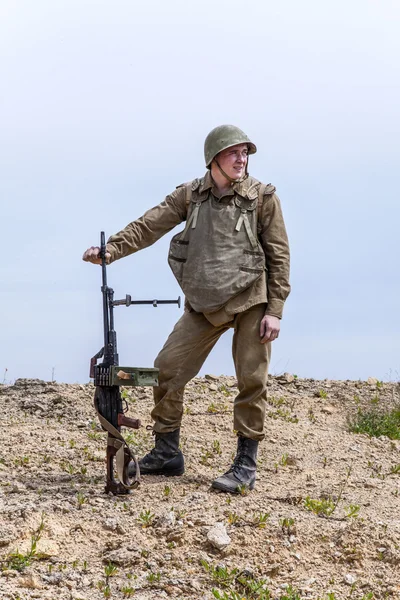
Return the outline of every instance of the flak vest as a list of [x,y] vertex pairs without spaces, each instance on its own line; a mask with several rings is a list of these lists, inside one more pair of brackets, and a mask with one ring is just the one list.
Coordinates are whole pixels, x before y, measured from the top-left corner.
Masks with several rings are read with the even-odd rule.
[[265,195],[275,192],[275,186],[262,184],[256,180],[243,192],[243,196],[236,192],[228,204],[221,204],[214,197],[210,190],[200,191],[202,180],[197,179],[185,185],[188,210],[185,228],[171,239],[168,262],[182,290],[191,306],[196,312],[211,313],[220,309],[231,299],[252,285],[266,271],[265,254],[257,236],[257,216]]

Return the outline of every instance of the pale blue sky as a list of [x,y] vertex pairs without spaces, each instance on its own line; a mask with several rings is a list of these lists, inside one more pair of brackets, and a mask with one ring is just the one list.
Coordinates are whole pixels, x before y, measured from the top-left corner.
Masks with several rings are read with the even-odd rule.
[[[7,367],[7,381],[22,377],[50,378],[54,367],[57,381],[87,381],[89,360],[102,344],[100,269],[80,261],[84,249],[98,243],[100,229],[111,235],[161,200],[179,184],[204,174],[203,141],[210,129],[221,123],[234,123],[247,132],[260,150],[249,162],[252,175],[276,186],[282,202],[292,249],[292,293],[286,305],[281,336],[273,345],[272,373],[287,371],[314,378],[400,378],[399,255],[399,207],[400,5],[390,0],[317,1],[223,0],[167,1],[3,0],[0,6],[0,181],[2,260],[0,264],[2,341],[0,353],[0,378]],[[175,307],[117,308],[116,319],[121,364],[149,367],[181,312]],[[107,274],[118,298],[128,293],[138,299],[177,297],[180,291],[167,264],[168,235],[151,248],[112,265]],[[230,333],[223,336],[201,372],[233,374]]]

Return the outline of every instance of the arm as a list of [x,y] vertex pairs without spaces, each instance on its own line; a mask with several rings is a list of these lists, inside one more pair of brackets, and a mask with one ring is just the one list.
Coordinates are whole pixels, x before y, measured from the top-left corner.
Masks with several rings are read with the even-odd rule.
[[290,292],[289,276],[290,270],[290,254],[288,240],[279,199],[276,193],[266,197],[262,206],[260,218],[262,228],[260,235],[261,242],[266,256],[268,303],[266,311],[266,315],[272,315],[278,318],[282,318],[283,307],[284,303]]
[[[106,258],[107,264],[136,252],[151,245],[172,229],[177,225],[186,219],[187,212],[185,192],[185,188],[180,186],[159,205],[147,211],[143,216],[127,225],[124,229],[109,238],[106,248]],[[83,254],[83,260],[89,262],[96,264],[101,264],[100,251],[100,247],[91,247]]]
[[185,188],[179,187],[160,204],[146,212],[143,216],[127,225],[124,229],[116,234],[111,236],[107,242],[107,250],[110,254],[110,262],[114,261],[134,253],[151,245],[181,222],[185,220],[187,211],[185,197]]
[[289,276],[290,270],[290,254],[288,240],[279,199],[276,194],[266,195],[260,213],[260,222],[261,226],[260,239],[266,256],[267,276],[267,288],[268,302],[264,318],[261,323],[260,332],[262,343],[275,340],[279,336],[280,325],[279,321],[282,317],[284,303],[290,292]]

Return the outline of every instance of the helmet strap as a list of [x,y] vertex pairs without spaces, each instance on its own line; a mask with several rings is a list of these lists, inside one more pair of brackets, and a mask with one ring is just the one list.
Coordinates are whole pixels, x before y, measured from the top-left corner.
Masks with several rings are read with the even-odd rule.
[[246,162],[245,174],[239,179],[234,179],[229,176],[222,168],[219,164],[216,158],[214,158],[214,160],[219,170],[224,177],[230,182],[232,186],[237,183],[241,183],[248,177],[247,164]]

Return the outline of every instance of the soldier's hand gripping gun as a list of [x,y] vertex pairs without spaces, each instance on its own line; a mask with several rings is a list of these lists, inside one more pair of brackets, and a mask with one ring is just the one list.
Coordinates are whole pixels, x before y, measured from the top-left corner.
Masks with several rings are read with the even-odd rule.
[[[105,492],[111,492],[115,495],[126,494],[139,485],[140,479],[140,474],[138,462],[121,433],[121,426],[137,429],[141,426],[140,420],[130,418],[125,415],[128,409],[127,402],[123,400],[120,391],[120,386],[158,386],[158,369],[152,368],[120,367],[118,358],[116,333],[114,327],[114,306],[127,306],[143,304],[152,304],[155,308],[159,304],[177,304],[180,308],[180,297],[176,300],[160,300],[132,301],[131,296],[127,294],[124,300],[114,300],[114,291],[107,284],[106,263],[105,256],[106,252],[105,233],[101,232],[102,283],[104,338],[104,347],[91,359],[90,368],[90,377],[94,379],[95,390],[94,405],[103,429],[107,431],[107,449],[106,458],[107,470]],[[136,464],[136,475],[134,480],[130,480],[128,473],[128,465],[132,459]],[[99,358],[103,358],[102,363],[96,364]],[[114,478],[116,470],[118,479]]]

